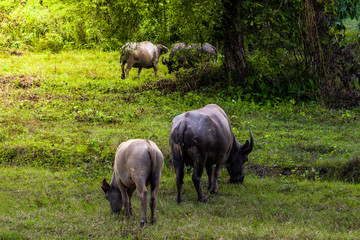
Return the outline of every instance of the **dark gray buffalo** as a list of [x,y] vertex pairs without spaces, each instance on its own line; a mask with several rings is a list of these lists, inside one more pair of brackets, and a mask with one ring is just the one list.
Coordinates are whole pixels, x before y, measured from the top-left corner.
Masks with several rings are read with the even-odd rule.
[[173,48],[170,53],[169,60],[162,58],[162,63],[168,67],[169,74],[173,71],[177,71],[179,68],[183,67],[187,68],[194,67],[196,63],[205,62],[211,60],[216,61],[217,57],[217,52],[216,48],[212,45],[208,43],[204,43],[203,45],[195,44],[191,44],[187,45],[183,43],[177,43]]
[[[136,43],[132,42],[128,43],[121,48],[121,52],[120,61],[122,70],[122,74],[121,78],[124,79],[125,77],[125,73],[126,71],[126,78],[130,77],[129,76],[129,72],[132,67],[138,68],[138,76],[139,78],[142,68],[154,68],[155,76],[157,76],[159,57],[163,54],[167,53],[168,49],[164,46],[160,44],[156,45],[148,41],[143,42]],[[125,71],[124,70],[125,64],[127,64]]]
[[184,174],[184,164],[193,167],[193,171],[192,180],[196,189],[199,201],[206,202],[201,188],[200,181],[205,166],[208,176],[208,189],[213,193],[218,193],[218,179],[221,168],[225,165],[230,176],[230,182],[235,183],[243,182],[244,177],[243,170],[243,165],[248,159],[248,154],[252,151],[254,144],[253,136],[250,129],[250,143],[248,140],[243,146],[236,140],[228,118],[224,111],[220,107],[215,104],[211,104],[200,109],[184,113],[175,117],[172,122],[171,126],[169,144],[170,142],[172,156],[176,174],[177,196],[177,202],[181,203],[181,192]]
[[110,184],[104,179],[101,186],[105,193],[106,198],[110,203],[111,211],[114,213],[120,212],[123,204],[126,217],[132,215],[131,197],[135,189],[137,189],[141,203],[141,225],[142,227],[147,220],[146,210],[147,202],[147,196],[148,192],[146,187],[150,182],[151,190],[150,204],[151,214],[151,222],[155,222],[155,217],[156,195],[159,188],[159,185],[164,162],[163,155],[154,142],[148,140],[138,139],[132,139],[120,144],[116,151],[113,176]]

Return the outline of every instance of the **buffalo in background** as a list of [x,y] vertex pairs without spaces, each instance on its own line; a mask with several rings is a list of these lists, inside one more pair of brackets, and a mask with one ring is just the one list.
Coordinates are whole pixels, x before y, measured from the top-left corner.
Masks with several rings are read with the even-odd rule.
[[169,74],[173,71],[177,71],[180,67],[189,68],[194,67],[196,63],[206,62],[212,60],[217,61],[217,51],[215,47],[209,43],[205,43],[201,45],[197,44],[189,44],[189,45],[182,43],[177,43],[173,48],[170,53],[168,60],[163,57],[161,62],[168,67]]
[[[121,52],[120,61],[122,70],[122,74],[121,78],[124,79],[125,77],[125,73],[126,71],[126,78],[130,77],[129,76],[129,72],[132,67],[138,68],[138,76],[139,78],[142,68],[154,68],[155,76],[157,76],[159,57],[163,54],[167,53],[168,49],[164,46],[160,44],[156,45],[148,41],[138,43],[130,42],[126,44],[121,48]],[[124,67],[127,62],[126,70],[124,71]]]

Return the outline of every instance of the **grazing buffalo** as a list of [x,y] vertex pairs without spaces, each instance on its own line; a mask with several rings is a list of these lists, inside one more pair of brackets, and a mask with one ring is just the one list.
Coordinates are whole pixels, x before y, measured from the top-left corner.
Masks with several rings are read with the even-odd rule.
[[113,176],[110,184],[104,179],[101,186],[105,193],[106,198],[110,203],[111,211],[115,213],[119,212],[124,204],[125,216],[131,216],[132,214],[131,197],[135,189],[137,189],[141,203],[141,225],[142,227],[147,220],[146,214],[147,196],[148,192],[146,187],[150,182],[151,190],[150,204],[151,214],[151,222],[155,222],[155,216],[156,196],[159,186],[162,171],[164,163],[163,155],[154,142],[148,140],[138,139],[133,139],[120,144],[116,151]]
[[[125,79],[125,71],[127,79],[129,76],[129,72],[132,67],[138,68],[138,76],[139,78],[142,68],[154,68],[155,76],[157,76],[159,57],[163,54],[167,53],[168,49],[164,46],[160,44],[156,45],[148,41],[137,43],[132,42],[128,43],[121,48],[121,53],[120,60],[122,71],[122,79]],[[126,69],[124,72],[125,63],[127,63]]]
[[210,104],[200,109],[184,113],[179,115],[174,118],[171,125],[169,142],[176,174],[177,196],[177,202],[181,203],[181,190],[183,182],[184,172],[184,164],[193,167],[193,171],[192,180],[196,189],[199,201],[206,202],[201,188],[200,181],[205,166],[208,176],[208,188],[213,193],[218,193],[218,179],[221,168],[225,165],[230,176],[230,182],[234,183],[243,182],[244,177],[243,170],[243,165],[248,159],[248,154],[252,151],[254,144],[253,136],[250,129],[250,143],[248,140],[243,146],[236,140],[228,118],[224,111],[220,107],[215,104]]
[[170,74],[173,70],[177,71],[181,67],[189,68],[190,67],[194,67],[195,63],[205,62],[211,60],[216,61],[217,57],[217,51],[215,47],[209,43],[205,43],[202,45],[197,44],[193,44],[187,45],[183,43],[177,43],[171,51],[169,56],[169,60],[162,58],[162,63],[167,66]]

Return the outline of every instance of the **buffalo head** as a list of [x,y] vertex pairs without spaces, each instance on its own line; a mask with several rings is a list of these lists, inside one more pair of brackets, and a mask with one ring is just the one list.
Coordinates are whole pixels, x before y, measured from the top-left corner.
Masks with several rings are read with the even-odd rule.
[[248,154],[252,151],[254,144],[253,136],[251,131],[249,128],[250,138],[250,143],[247,139],[246,144],[242,145],[236,140],[234,140],[234,145],[231,151],[228,162],[226,163],[226,167],[228,172],[230,176],[230,182],[233,183],[242,183],[244,179],[243,168],[244,163],[248,161]]
[[162,57],[162,64],[167,66],[168,70],[169,75],[173,70],[172,67],[173,62],[166,59],[167,58]]
[[159,51],[159,56],[163,54],[165,54],[169,51],[168,48],[163,45],[159,44],[156,45]]
[[105,193],[106,200],[107,199],[110,203],[111,213],[119,213],[122,207],[122,198],[120,190],[117,187],[109,185],[106,180],[107,179],[104,179],[101,187]]

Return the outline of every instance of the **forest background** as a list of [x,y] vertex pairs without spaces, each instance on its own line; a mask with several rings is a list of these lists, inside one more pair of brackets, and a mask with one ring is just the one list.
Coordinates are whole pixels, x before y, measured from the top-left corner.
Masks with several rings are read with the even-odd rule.
[[[359,87],[359,1],[285,0],[263,1],[198,1],[72,0],[1,0],[0,8],[0,239],[85,239],[89,238],[106,239],[149,239],[170,238],[195,239],[358,239],[360,218],[360,176]],[[191,169],[187,169],[183,187],[184,203],[175,204],[176,191],[175,178],[168,143],[171,120],[180,113],[202,107],[209,103],[216,103],[224,109],[230,119],[236,137],[242,144],[249,138],[248,128],[254,133],[255,147],[245,166],[245,182],[240,185],[229,184],[226,169],[221,172],[218,196],[204,192],[211,201],[207,204],[197,203],[191,179]],[[137,196],[133,197],[134,216],[128,220],[123,214],[112,215],[99,185],[104,177],[110,180],[115,152],[118,145],[129,138],[144,138],[153,140],[165,155],[165,166],[158,196],[157,223],[140,228],[138,222],[140,215],[140,204]],[[170,48],[177,42],[195,43],[210,42],[219,50],[218,62],[200,64],[194,69],[182,69],[174,74],[168,74],[165,66],[160,63],[158,79],[154,77],[153,69],[143,71],[140,78],[136,78],[136,70],[132,70],[129,79],[120,80],[119,48],[127,42],[145,40],[160,43]],[[206,190],[206,177],[204,173],[202,184]]]
[[[331,107],[353,107],[358,105],[359,53],[359,3],[355,0],[328,1],[310,0],[249,1],[211,0],[198,1],[194,0],[183,1],[153,0],[149,1],[89,0],[70,1],[64,0],[5,0],[0,3],[0,46],[9,48],[36,51],[47,49],[56,52],[65,49],[100,49],[104,51],[119,50],[127,41],[141,41],[148,40],[170,47],[178,42],[195,43],[209,42],[216,46],[220,54],[223,65],[227,73],[225,78],[236,83],[236,91],[249,97],[264,99],[279,99],[290,98],[319,100]],[[218,82],[224,82],[224,79],[214,79]]]

